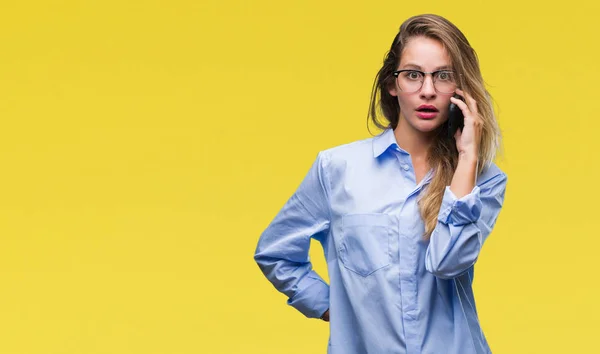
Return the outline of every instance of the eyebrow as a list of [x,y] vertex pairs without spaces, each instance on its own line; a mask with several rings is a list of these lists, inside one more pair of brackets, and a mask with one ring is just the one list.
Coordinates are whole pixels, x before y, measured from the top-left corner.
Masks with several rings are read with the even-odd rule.
[[[434,69],[434,71],[445,70],[451,70],[453,66],[449,65],[444,65]],[[423,70],[424,69],[420,66],[416,64],[409,63],[405,65],[405,68],[411,67],[419,70]]]

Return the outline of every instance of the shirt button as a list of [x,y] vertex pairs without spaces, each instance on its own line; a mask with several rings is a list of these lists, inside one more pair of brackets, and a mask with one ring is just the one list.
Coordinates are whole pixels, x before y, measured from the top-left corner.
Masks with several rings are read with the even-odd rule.
[[403,167],[402,168],[406,171],[408,171],[410,169],[409,165],[405,164],[401,166]]

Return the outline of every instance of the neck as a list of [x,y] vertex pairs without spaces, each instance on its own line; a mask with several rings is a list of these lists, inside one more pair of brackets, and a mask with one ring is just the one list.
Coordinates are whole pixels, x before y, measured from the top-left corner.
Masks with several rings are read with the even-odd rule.
[[429,154],[429,150],[434,140],[436,132],[424,133],[415,129],[409,124],[406,121],[403,117],[400,117],[398,125],[394,131],[395,138],[400,148],[408,152],[412,157],[422,161],[427,161]]

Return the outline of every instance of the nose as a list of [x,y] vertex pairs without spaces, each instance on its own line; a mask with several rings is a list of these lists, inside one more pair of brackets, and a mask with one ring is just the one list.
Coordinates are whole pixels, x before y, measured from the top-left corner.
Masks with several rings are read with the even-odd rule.
[[426,75],[423,82],[420,92],[421,99],[422,98],[428,100],[435,98],[436,94],[435,88],[433,83],[433,79],[430,75]]

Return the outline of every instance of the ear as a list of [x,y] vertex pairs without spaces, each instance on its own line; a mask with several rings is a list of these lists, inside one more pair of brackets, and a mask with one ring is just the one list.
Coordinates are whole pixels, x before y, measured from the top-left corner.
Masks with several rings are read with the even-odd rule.
[[398,93],[397,88],[395,84],[395,81],[392,81],[388,86],[387,88],[388,92],[391,96],[396,97],[398,96]]

